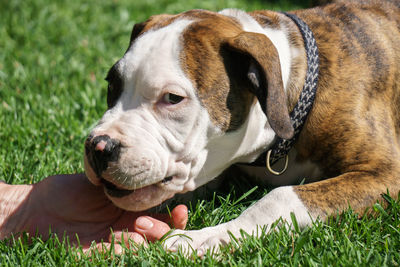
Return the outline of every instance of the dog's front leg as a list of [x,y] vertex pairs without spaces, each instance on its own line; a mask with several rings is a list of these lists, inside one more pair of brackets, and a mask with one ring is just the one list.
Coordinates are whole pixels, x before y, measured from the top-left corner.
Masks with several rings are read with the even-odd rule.
[[240,229],[252,235],[257,235],[261,234],[260,227],[265,227],[269,228],[271,224],[280,218],[290,223],[290,215],[292,211],[296,217],[299,226],[304,227],[310,224],[312,220],[317,218],[324,219],[330,215],[334,215],[346,209],[350,206],[353,210],[361,214],[365,212],[366,208],[372,206],[377,200],[381,199],[381,195],[387,192],[387,188],[390,188],[390,192],[392,196],[396,197],[400,189],[400,184],[391,171],[386,175],[382,173],[376,174],[365,172],[350,172],[337,177],[305,185],[281,187],[273,190],[259,201],[248,209],[236,219],[223,224],[194,231],[188,231],[176,230],[167,239],[164,244],[167,249],[174,251],[181,249],[189,254],[192,250],[197,250],[197,254],[202,255],[209,249],[218,249],[219,245],[228,243],[230,240],[229,231],[236,237],[240,237]]
[[384,172],[374,171],[362,171],[346,173],[337,177],[317,182],[294,187],[294,191],[305,205],[308,211],[313,218],[319,218],[324,219],[330,215],[334,215],[350,207],[361,216],[368,207],[372,207],[378,200],[383,200],[382,195],[388,192],[392,197],[397,198],[400,188],[400,182],[399,178],[400,171],[395,169],[389,169]]
[[299,225],[304,226],[309,224],[311,220],[307,209],[294,191],[293,186],[287,186],[274,189],[260,200],[244,212],[236,219],[223,224],[198,230],[187,231],[181,230],[175,230],[168,236],[164,243],[164,247],[169,250],[174,251],[181,250],[188,254],[197,249],[197,255],[203,255],[209,249],[218,250],[219,245],[230,242],[230,237],[229,232],[236,237],[240,237],[240,229],[251,235],[257,235],[261,233],[261,228],[265,227],[269,228],[271,224],[280,218],[290,221],[290,213],[293,212],[296,216]]

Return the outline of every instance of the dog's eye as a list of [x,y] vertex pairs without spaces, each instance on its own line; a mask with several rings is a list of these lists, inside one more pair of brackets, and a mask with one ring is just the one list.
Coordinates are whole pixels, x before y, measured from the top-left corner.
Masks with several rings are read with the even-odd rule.
[[163,102],[174,105],[180,103],[184,98],[184,97],[171,93],[168,93],[164,94],[162,99],[163,101]]

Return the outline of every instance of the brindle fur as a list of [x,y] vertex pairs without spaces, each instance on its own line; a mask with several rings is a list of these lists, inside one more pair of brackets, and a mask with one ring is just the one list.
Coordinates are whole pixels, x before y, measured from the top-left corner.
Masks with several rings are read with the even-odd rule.
[[314,215],[322,216],[334,213],[350,206],[361,214],[388,190],[393,197],[397,197],[400,187],[400,149],[399,145],[400,113],[400,18],[399,1],[393,3],[382,1],[364,1],[360,3],[345,3],[333,4],[320,8],[294,12],[307,23],[314,33],[320,52],[320,64],[319,85],[314,107],[296,145],[300,158],[309,159],[318,164],[325,174],[324,178],[331,178],[319,182],[297,186],[296,191]]

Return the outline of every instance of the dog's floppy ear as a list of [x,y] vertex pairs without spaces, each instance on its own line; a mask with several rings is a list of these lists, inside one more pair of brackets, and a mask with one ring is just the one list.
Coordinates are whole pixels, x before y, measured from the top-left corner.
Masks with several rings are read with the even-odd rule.
[[[289,139],[293,137],[294,131],[289,115],[285,97],[281,72],[281,68],[278,53],[275,47],[269,39],[263,34],[248,32],[243,32],[234,37],[228,38],[224,44],[226,48],[245,55],[250,58],[250,64],[243,65],[248,66],[247,75],[252,85],[252,91],[259,101],[263,111],[266,115],[269,123],[278,136],[284,139]],[[236,64],[243,64],[243,62],[239,62]]]

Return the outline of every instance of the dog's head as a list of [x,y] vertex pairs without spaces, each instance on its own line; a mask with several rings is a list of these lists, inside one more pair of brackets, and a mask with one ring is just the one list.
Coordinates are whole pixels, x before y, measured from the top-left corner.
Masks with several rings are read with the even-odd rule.
[[157,205],[176,194],[192,190],[208,182],[233,163],[243,159],[257,150],[255,137],[260,136],[251,133],[255,125],[261,125],[261,130],[267,132],[263,138],[271,142],[275,135],[288,139],[293,133],[287,109],[279,59],[276,49],[266,36],[258,33],[245,32],[235,19],[213,12],[195,10],[177,15],[162,15],[151,17],[148,21],[134,26],[129,47],[124,56],[110,69],[107,78],[109,84],[107,97],[108,109],[88,138],[85,144],[85,167],[87,176],[95,184],[103,184],[107,195],[119,207],[132,211],[144,210]]

